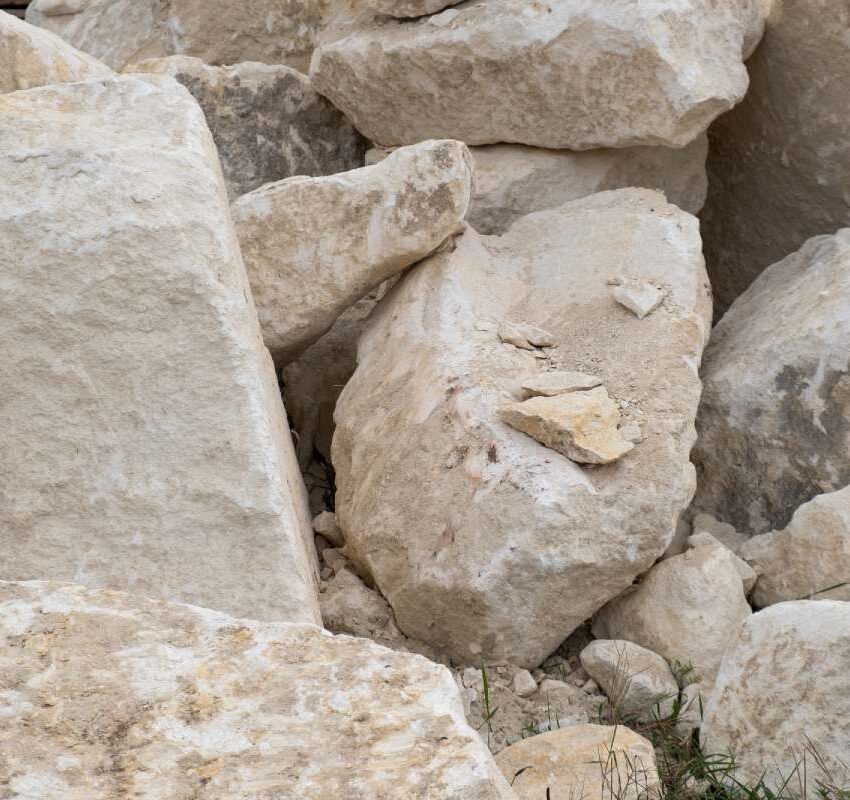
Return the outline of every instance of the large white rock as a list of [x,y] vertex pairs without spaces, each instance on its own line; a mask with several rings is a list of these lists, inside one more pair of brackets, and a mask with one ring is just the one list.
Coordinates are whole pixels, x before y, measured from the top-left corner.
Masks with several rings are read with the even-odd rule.
[[426,256],[460,230],[470,202],[474,171],[466,146],[457,141],[431,141],[397,151],[381,163],[342,174],[318,178],[296,177],[262,187],[236,200],[232,210],[265,341],[277,361],[289,361],[329,330],[343,311],[380,284]]
[[[777,604],[748,618],[724,657],[714,690],[708,699],[702,731],[703,752],[735,754],[737,780],[753,787],[761,778],[772,792],[784,787],[786,796],[818,798],[817,781],[824,781],[839,788],[850,785],[850,654],[850,603],[834,601],[803,601]],[[821,758],[827,772],[817,763]],[[805,793],[800,789],[806,778]]]
[[709,682],[714,679],[725,651],[740,626],[752,613],[745,595],[737,557],[723,545],[716,542],[711,545],[702,545],[665,560],[654,566],[636,587],[609,603],[594,619],[593,634],[599,638],[629,640],[662,656],[671,664],[694,667],[695,675],[690,677]]
[[111,75],[112,71],[104,64],[92,57],[75,49],[55,35],[23,22],[10,14],[0,11],[0,93],[39,87],[43,85],[78,81]]
[[[359,345],[359,367],[337,403],[333,458],[337,479],[337,510],[351,556],[372,576],[393,607],[400,627],[409,635],[444,649],[460,662],[505,661],[535,667],[600,606],[623,590],[664,551],[693,489],[693,469],[687,456],[694,439],[693,420],[700,389],[697,373],[710,313],[697,221],[652,192],[632,189],[603,193],[521,219],[503,237],[481,237],[470,229],[456,241],[456,250],[438,254],[409,271],[378,306]],[[522,384],[548,370],[585,372],[598,376],[621,408],[625,424],[643,426],[644,441],[614,464],[589,470],[499,421],[500,407],[525,396]],[[620,273],[656,282],[667,292],[663,306],[641,321],[613,301],[608,281]],[[537,326],[549,332],[559,346],[544,351],[518,349],[499,340],[505,322]]]
[[0,789],[4,797],[40,800],[110,800],[122,796],[148,800],[171,798],[308,800],[402,798],[429,800],[513,800],[513,795],[478,735],[466,724],[458,690],[449,671],[418,656],[395,653],[365,640],[333,636],[312,626],[248,621],[194,607],[169,604],[120,593],[41,583],[0,583]]
[[754,564],[761,573],[752,596],[753,602],[760,608],[784,601],[807,599],[830,599],[850,601],[850,486],[839,491],[820,495],[798,508],[786,529],[757,536],[742,546],[740,553],[741,557]]
[[215,149],[201,110],[185,89],[166,77],[156,86],[133,78],[112,78],[0,95],[0,426],[5,432],[0,473],[0,578],[69,580],[201,604],[255,618],[319,622],[310,518],[271,361],[262,343]]
[[408,144],[430,138],[456,138],[471,144],[510,142],[551,148],[582,149],[644,145],[685,146],[698,137],[714,118],[740,101],[748,85],[743,59],[760,35],[763,15],[755,12],[761,0],[656,0],[652,3],[615,0],[563,0],[557,3],[529,3],[524,0],[491,0],[483,3],[468,3],[419,20],[363,19],[319,44],[309,68],[316,88],[331,99],[367,137],[383,145]]
[[711,130],[710,192],[702,217],[708,266],[718,306],[724,311],[765,268],[801,247],[808,238],[850,226],[850,107],[846,90],[850,81],[850,49],[846,43],[850,17],[845,0],[776,0],[767,21],[763,42],[748,64],[751,86],[742,104],[716,121]]
[[226,67],[210,67],[195,57],[171,56],[130,65],[126,71],[170,75],[186,87],[202,107],[218,149],[231,200],[266,184],[296,175],[318,176],[347,171],[363,166],[366,143],[341,113],[313,90],[307,77],[289,67],[248,62]]
[[694,456],[700,476],[695,507],[751,535],[784,528],[798,507],[817,495],[841,489],[850,484],[850,276],[850,228],[829,236],[812,239],[798,252],[767,269],[737,301],[714,329],[703,367],[704,390],[698,421],[699,440]]

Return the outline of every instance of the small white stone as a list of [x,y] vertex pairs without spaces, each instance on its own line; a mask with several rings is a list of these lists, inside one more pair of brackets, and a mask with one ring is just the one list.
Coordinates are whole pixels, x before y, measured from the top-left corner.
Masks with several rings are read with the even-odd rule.
[[531,350],[544,347],[554,347],[556,343],[555,338],[548,332],[536,326],[509,322],[505,322],[500,327],[498,333],[500,339],[503,343],[510,344],[522,349]]
[[513,684],[514,693],[521,697],[527,697],[533,694],[537,691],[537,683],[531,673],[525,669],[521,669],[514,675]]
[[657,287],[648,283],[635,284],[625,283],[612,289],[612,294],[615,300],[636,315],[639,319],[643,319],[658,307],[664,299],[664,292]]
[[312,524],[313,531],[318,535],[320,535],[337,548],[344,546],[344,538],[338,526],[336,516],[333,512],[327,511],[323,511],[314,517]]

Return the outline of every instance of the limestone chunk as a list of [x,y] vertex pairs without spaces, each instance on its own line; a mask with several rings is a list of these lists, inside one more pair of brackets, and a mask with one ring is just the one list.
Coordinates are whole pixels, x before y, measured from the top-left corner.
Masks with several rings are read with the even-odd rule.
[[612,295],[617,302],[635,314],[639,319],[643,319],[660,305],[664,297],[663,291],[657,287],[647,283],[639,284],[624,283],[613,288]]
[[579,463],[596,464],[607,464],[617,460],[632,450],[635,445],[622,438],[618,429],[620,414],[617,406],[604,388],[600,387],[591,390],[552,397],[535,397],[502,409],[501,418],[510,425],[552,449]]
[[578,391],[588,390],[600,386],[602,382],[600,378],[584,373],[573,371],[554,371],[538,374],[523,381],[522,388],[531,396],[538,396],[551,397]]
[[211,800],[270,797],[286,800],[372,800],[383,797],[416,797],[425,800],[515,800],[481,739],[465,722],[460,697],[450,671],[418,656],[396,653],[365,640],[331,635],[312,625],[257,622],[112,591],[91,591],[68,585],[0,582],[0,753],[0,792],[8,797],[112,799],[122,795],[144,800],[201,797]]
[[502,342],[527,350],[532,350],[536,348],[553,347],[556,343],[552,334],[536,326],[512,322],[504,322],[499,329],[499,337]]
[[319,622],[315,557],[307,503],[272,365],[262,342],[215,149],[201,111],[184,87],[162,76],[155,85],[127,76],[0,94],[0,320],[0,418],[6,431],[0,475],[0,578],[9,579],[52,578],[184,601],[261,619]]
[[342,312],[383,282],[434,251],[450,237],[460,231],[469,205],[473,178],[472,164],[464,144],[452,141],[430,141],[399,150],[382,163],[338,175],[317,178],[297,177],[263,187],[238,199],[231,207],[267,346],[279,362],[289,361],[329,330]]
[[[749,596],[753,589],[760,574],[755,571],[744,559],[739,557],[730,550],[731,557],[730,560],[741,578],[743,585],[745,594]],[[702,531],[689,537],[686,544],[688,548],[726,546],[709,533]]]
[[707,533],[726,546],[734,553],[738,554],[744,544],[751,538],[737,531],[734,526],[719,521],[708,514],[695,514],[692,527],[693,534]]

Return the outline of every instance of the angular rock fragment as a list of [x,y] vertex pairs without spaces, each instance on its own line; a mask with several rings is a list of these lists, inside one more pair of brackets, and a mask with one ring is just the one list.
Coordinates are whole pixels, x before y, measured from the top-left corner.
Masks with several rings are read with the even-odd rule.
[[809,599],[821,600],[829,599],[850,601],[850,486],[838,491],[818,496],[798,508],[786,529],[757,536],[742,546],[740,556],[755,565],[761,572],[753,596],[753,602],[760,608],[785,601]]
[[502,420],[550,448],[579,463],[596,464],[607,464],[617,460],[632,450],[634,445],[622,438],[618,428],[620,417],[619,409],[603,387],[599,387],[591,390],[552,397],[537,397],[505,407],[500,414]]
[[7,797],[112,799],[122,794],[143,800],[201,797],[213,800],[272,797],[282,800],[371,800],[382,797],[416,797],[425,800],[513,800],[513,795],[477,734],[465,722],[459,694],[449,671],[420,657],[396,653],[362,639],[335,637],[310,625],[249,622],[199,608],[165,603],[115,592],[44,583],[0,583],[0,748],[0,792]]
[[738,554],[743,544],[748,541],[750,537],[738,532],[735,527],[726,523],[720,522],[710,515],[706,514],[695,514],[692,525],[693,535],[707,533],[730,549],[734,553]]
[[552,371],[538,374],[523,381],[521,388],[531,396],[538,396],[551,397],[577,391],[582,391],[592,389],[598,386],[602,383],[601,379],[584,373],[572,371]]
[[321,44],[314,53],[310,71],[315,87],[341,109],[368,138],[383,145],[408,144],[431,138],[453,137],[474,145],[504,142],[572,150],[649,145],[682,147],[694,141],[714,118],[740,101],[748,85],[743,59],[760,35],[762,17],[753,11],[761,0],[712,2],[705,0],[628,4],[607,0],[590,4],[581,0],[530,4],[521,0],[493,0],[462,5],[419,20],[401,22],[385,17],[359,21]]
[[613,288],[612,295],[615,300],[633,313],[640,319],[644,318],[658,307],[664,299],[664,292],[657,287],[647,283],[637,284],[624,283]]
[[111,75],[112,71],[104,64],[84,53],[76,50],[58,37],[46,31],[25,23],[8,13],[0,11],[0,94],[52,84],[78,81]]
[[[731,556],[730,560],[741,578],[745,594],[749,596],[755,585],[760,573],[758,573],[744,560],[730,550],[729,552]],[[720,547],[729,548],[709,533],[702,531],[689,537],[687,541],[687,548],[710,547],[708,548]]]
[[431,141],[400,150],[380,164],[338,175],[319,178],[296,177],[265,186],[238,199],[231,207],[266,343],[277,360],[288,362],[329,330],[343,311],[378,285],[431,253],[460,229],[468,208],[473,178],[472,164],[464,144],[452,141]]
[[699,439],[693,456],[700,476],[695,507],[751,535],[785,528],[797,508],[817,495],[839,490],[850,484],[850,268],[850,228],[830,236],[818,237],[807,242],[802,249],[766,270],[738,300],[714,329],[702,372],[705,384],[698,420]]
[[[401,630],[452,655],[459,663],[504,662],[534,668],[602,604],[616,596],[664,552],[693,489],[693,470],[687,457],[694,438],[693,417],[700,389],[697,372],[710,312],[696,219],[665,203],[658,193],[632,189],[603,193],[521,219],[502,237],[481,237],[470,229],[455,241],[455,250],[434,255],[405,274],[375,310],[360,341],[358,368],[337,403],[333,458],[337,484],[336,510],[350,555],[390,601]],[[559,346],[544,352],[552,370],[590,372],[602,379],[612,397],[623,397],[623,424],[642,423],[647,441],[615,464],[589,471],[501,422],[498,409],[523,396],[521,383],[537,370],[540,353],[504,346],[497,333],[504,319],[548,330]],[[610,302],[609,276],[625,262],[631,276],[671,287],[665,306],[641,322]]]
[[195,57],[171,56],[130,65],[126,71],[170,75],[187,88],[201,105],[219,152],[230,198],[234,199],[263,185],[297,175],[314,176],[329,175],[363,166],[366,143],[340,112],[312,89],[306,76],[289,67],[248,62],[226,67],[210,67]]
[[0,577],[7,579],[56,578],[195,603],[255,618],[319,622],[310,518],[274,373],[262,341],[228,206],[215,148],[200,109],[185,89],[166,77],[155,85],[125,76],[0,95],[0,320],[0,425],[6,432],[0,476]]
[[750,787],[762,780],[768,791],[811,800],[822,796],[818,791],[819,781],[840,788],[850,785],[850,642],[850,603],[835,601],[804,601],[777,604],[750,617],[732,642],[718,674],[716,686],[708,700],[702,732],[703,752],[734,754],[736,767],[735,779]]
[[371,0],[370,5],[377,13],[397,18],[416,18],[436,13],[450,6],[459,4],[463,0]]
[[556,342],[552,334],[536,326],[511,322],[504,322],[499,329],[499,337],[502,342],[527,350],[554,346]]

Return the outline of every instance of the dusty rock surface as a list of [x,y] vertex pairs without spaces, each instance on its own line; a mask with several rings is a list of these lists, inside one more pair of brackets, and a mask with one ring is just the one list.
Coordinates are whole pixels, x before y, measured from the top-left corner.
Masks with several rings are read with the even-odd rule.
[[479,737],[465,722],[459,694],[449,671],[420,657],[395,653],[364,640],[333,636],[313,626],[247,621],[193,607],[159,602],[110,591],[88,591],[78,586],[37,583],[0,583],[0,695],[4,721],[0,729],[0,789],[6,797],[109,799],[126,794],[146,800],[195,796],[217,800],[266,796],[290,800],[335,797],[357,800],[413,796],[431,800],[512,800],[513,796]]
[[200,109],[185,89],[166,77],[156,85],[130,78],[111,78],[0,95],[0,262],[0,414],[6,431],[0,475],[0,578],[15,580],[48,578],[116,588],[197,604],[257,618],[319,622],[310,517],[270,358],[263,347],[214,145]]
[[697,425],[700,436],[693,456],[700,476],[694,509],[706,512],[749,535],[785,528],[797,508],[817,495],[838,490],[850,484],[850,348],[850,228],[829,236],[813,238],[802,249],[766,270],[739,299],[714,329],[703,367],[704,390]]
[[172,56],[129,65],[125,72],[150,73],[169,75],[185,86],[201,105],[217,146],[230,198],[234,199],[263,185],[297,175],[318,176],[334,174],[363,166],[366,143],[339,111],[312,89],[306,76],[289,67],[248,62],[226,67],[211,67],[194,57]]
[[370,6],[378,13],[398,18],[416,18],[436,13],[450,6],[459,4],[463,0],[371,0]]
[[[694,436],[692,421],[699,392],[698,367],[709,310],[696,220],[647,190],[622,190],[598,195],[524,218],[502,237],[480,237],[470,230],[456,241],[456,250],[436,255],[407,273],[380,304],[360,341],[358,369],[337,404],[333,457],[338,487],[336,508],[351,557],[375,582],[394,608],[400,629],[463,662],[504,661],[535,667],[595,610],[622,591],[664,551],[694,487],[688,455]],[[499,421],[499,409],[506,401],[522,399],[522,381],[545,371],[583,371],[601,377],[627,422],[643,424],[645,441],[613,466],[586,469]],[[662,308],[640,321],[610,298],[608,279],[622,269],[670,287]],[[546,351],[526,351],[501,342],[498,333],[505,318],[543,328],[554,335],[559,345]]]

